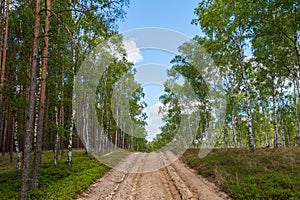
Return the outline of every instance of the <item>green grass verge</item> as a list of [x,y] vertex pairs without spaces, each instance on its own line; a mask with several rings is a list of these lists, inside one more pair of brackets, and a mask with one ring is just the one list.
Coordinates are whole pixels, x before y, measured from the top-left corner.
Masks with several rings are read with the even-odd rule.
[[215,149],[204,158],[200,159],[198,156],[199,150],[195,149],[189,149],[183,156],[183,161],[187,163],[191,168],[196,169],[198,173],[219,186],[234,199],[262,199],[271,200],[275,199],[279,200],[294,199],[300,199],[300,148],[280,148],[278,149],[258,149],[255,153],[251,153],[246,149]]
[[[56,168],[53,163],[53,152],[43,152],[43,160],[41,168],[40,188],[30,193],[29,198],[32,199],[73,199],[76,195],[80,194],[94,182],[98,178],[104,175],[105,172],[109,170],[109,168],[101,163],[97,160],[92,157],[87,155],[82,151],[73,151],[73,165],[72,169],[68,169],[66,162],[66,158],[59,160]],[[21,178],[16,179],[15,165],[6,163],[3,160],[0,167],[0,199],[18,199],[20,189],[21,185]]]

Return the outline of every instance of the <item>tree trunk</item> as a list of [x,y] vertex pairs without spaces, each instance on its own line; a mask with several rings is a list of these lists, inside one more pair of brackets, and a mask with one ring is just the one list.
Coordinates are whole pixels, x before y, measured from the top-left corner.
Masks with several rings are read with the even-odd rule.
[[[274,148],[278,148],[278,130],[277,113],[277,99],[276,95],[277,95],[275,84],[274,82],[272,87],[273,91],[273,96],[272,94],[273,102],[273,117],[274,133]],[[274,79],[276,77],[273,77],[273,81]]]
[[38,62],[38,40],[40,28],[40,0],[36,0],[35,16],[34,29],[33,50],[31,67],[30,80],[30,85],[29,100],[28,109],[26,117],[26,131],[24,145],[24,162],[22,176],[22,183],[20,195],[20,200],[24,200],[28,198],[28,184],[30,168],[31,141],[33,128],[34,115],[35,101],[36,79],[36,70]]
[[270,147],[269,132],[268,133],[267,120],[265,110],[265,109],[264,105],[262,109],[263,111],[264,123],[265,131],[266,145],[266,147]]
[[72,138],[73,134],[74,124],[74,120],[73,115],[74,117],[74,111],[72,112],[73,114],[72,113],[71,123],[69,136],[68,149],[68,167],[71,168],[72,168],[72,144],[73,136]]
[[300,57],[300,51],[298,38],[299,38],[298,30],[295,30],[294,35],[294,44],[297,56],[298,56],[299,59]]
[[246,75],[245,67],[243,62],[243,60],[241,64],[242,70],[242,76],[244,83],[245,90],[246,96],[247,107],[247,111],[248,119],[247,117],[248,128],[249,146],[251,152],[255,151],[253,136],[252,116],[250,94],[248,82]]
[[[6,131],[3,131],[3,123],[5,123],[1,120],[5,119],[3,111],[4,110],[3,101],[3,93],[5,77],[6,65],[6,58],[8,33],[9,19],[9,8],[10,0],[6,0],[5,11],[5,29],[3,43],[3,47],[1,57],[1,65],[0,84],[0,125],[0,146],[1,148],[1,143],[4,147],[5,145],[5,140],[2,141],[2,133]],[[4,7],[4,4],[3,5]],[[2,21],[3,23],[3,20]]]
[[15,120],[14,118],[15,116],[13,112],[10,112],[9,115],[9,127],[8,131],[10,134],[9,133],[10,143],[10,147],[9,151],[10,157],[10,163],[14,162],[13,161],[14,144],[14,130],[15,124],[14,126]]
[[[237,148],[237,139],[236,130],[235,115],[235,111],[233,107],[232,108],[232,117],[231,115],[232,119],[232,129],[234,140],[234,148]],[[232,106],[234,106],[233,102],[232,101]]]
[[282,117],[279,118],[281,118],[280,121],[280,130],[279,128],[280,132],[281,140],[283,148],[284,147],[286,147],[285,135],[283,121]]
[[294,101],[296,108],[296,118],[298,129],[298,145],[300,148],[300,125],[299,110],[299,104],[298,106],[299,102],[298,100],[299,90],[299,85],[298,80],[294,80]]
[[[59,135],[57,130],[55,130],[55,137],[54,152],[54,164],[56,167],[58,158],[59,152]],[[56,106],[55,107],[55,124],[57,128],[59,126],[58,119],[58,110]]]
[[40,94],[39,113],[37,133],[37,137],[34,161],[34,165],[32,183],[32,189],[37,189],[39,186],[40,169],[41,163],[42,152],[42,148],[43,140],[42,142],[43,135],[45,107],[46,91],[46,82],[48,59],[48,55],[49,33],[50,23],[49,19],[50,15],[51,0],[45,0],[45,9],[46,17],[45,15],[44,36],[44,45],[42,53],[42,68],[41,77]]
[[290,147],[291,146],[290,139],[289,131],[287,126],[286,122],[282,122],[284,123],[284,131],[286,135],[287,139],[287,146]]
[[249,148],[251,152],[253,152],[255,151],[255,147],[253,137],[253,125],[252,120],[251,101],[251,97],[249,87],[248,79],[246,73],[244,58],[244,57],[241,40],[240,42],[240,39],[237,44],[237,47],[239,51],[239,61],[238,59],[241,68],[242,74],[242,78],[244,85],[245,92],[247,105],[247,113],[248,117],[247,118],[248,130],[249,144]]
[[[68,167],[71,168],[72,168],[72,142],[73,138],[74,122],[76,113],[75,109],[72,108],[72,104],[71,106],[71,118],[70,120],[71,122],[69,135],[68,150]],[[75,83],[76,65],[76,56],[75,43],[75,39],[73,35],[72,36],[71,48],[72,54],[72,64],[73,64],[72,69],[73,73],[72,82],[73,85]],[[76,97],[74,97],[74,102],[76,99]],[[73,98],[73,96],[70,97]],[[73,95],[73,90],[72,93]]]
[[[5,29],[3,43],[3,48],[1,60],[1,67],[0,84],[0,91],[2,91],[4,86],[5,71],[6,63],[6,54],[8,34],[9,20],[9,8],[10,0],[6,0],[6,6],[5,11],[6,9],[5,20]],[[2,93],[0,93],[0,106],[2,103],[2,97],[3,99]]]
[[18,136],[18,129],[19,129],[18,125],[18,121],[16,119],[15,126],[14,135],[15,149],[17,156],[16,174],[17,179],[20,175],[21,171],[21,154],[19,149]]

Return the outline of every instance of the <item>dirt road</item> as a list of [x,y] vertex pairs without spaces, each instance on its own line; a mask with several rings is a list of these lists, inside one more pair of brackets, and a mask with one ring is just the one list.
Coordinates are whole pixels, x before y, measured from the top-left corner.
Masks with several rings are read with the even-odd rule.
[[[201,178],[188,168],[181,162],[177,160],[174,154],[170,152],[166,152],[164,153],[135,153],[131,154],[120,162],[117,167],[119,169],[124,169],[124,171],[113,169],[108,172],[100,179],[99,179],[85,191],[80,199],[118,200],[175,200],[180,199],[189,200],[206,199],[204,200],[225,199],[230,199],[226,194],[222,192],[214,185]],[[170,163],[175,160],[171,165],[166,165],[166,163]],[[139,172],[137,173],[130,173],[132,172]]]

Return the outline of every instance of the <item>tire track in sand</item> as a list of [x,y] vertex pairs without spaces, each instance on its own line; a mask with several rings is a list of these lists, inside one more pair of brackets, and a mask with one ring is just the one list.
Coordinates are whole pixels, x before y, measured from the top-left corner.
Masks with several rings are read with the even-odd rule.
[[177,200],[181,199],[186,200],[209,200],[230,199],[229,197],[213,184],[206,181],[184,165],[184,164],[177,159],[175,154],[171,152],[167,152],[161,153],[154,152],[150,153],[133,153],[121,160],[116,169],[125,169],[122,172],[113,168],[88,189],[84,193],[80,199],[114,200]]

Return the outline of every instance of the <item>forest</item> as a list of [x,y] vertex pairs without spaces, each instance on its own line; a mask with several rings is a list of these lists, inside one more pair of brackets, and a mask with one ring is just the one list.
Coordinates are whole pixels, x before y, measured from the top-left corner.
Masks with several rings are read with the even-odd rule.
[[[253,3],[235,1],[231,3],[224,1],[201,1],[195,11],[197,17],[192,23],[201,27],[206,36],[197,36],[189,43],[180,46],[180,54],[172,60],[173,65],[172,69],[178,73],[188,78],[196,93],[201,91],[208,85],[202,84],[196,85],[202,77],[192,76],[200,62],[196,55],[202,55],[198,46],[201,45],[211,57],[222,75],[223,86],[226,96],[226,114],[224,127],[219,131],[217,145],[225,147],[243,147],[248,146],[253,152],[256,147],[287,147],[300,145],[299,96],[299,63],[300,59],[299,42],[299,2],[293,1],[278,1],[274,2],[264,1]],[[152,144],[156,149],[162,143],[168,142],[168,136],[177,129],[178,118],[174,117],[180,108],[172,91],[166,89],[166,94],[160,98],[165,105],[169,103],[173,105],[165,119],[166,125],[162,128],[162,132]],[[204,137],[205,129],[198,129],[197,138],[201,144]],[[205,124],[209,120],[206,115],[199,123]],[[176,76],[172,71],[169,75]],[[206,101],[204,93],[202,97]]]
[[[76,169],[81,164],[73,160],[73,156],[81,158],[82,148],[89,155],[106,154],[113,150],[123,149],[132,152],[155,152],[167,149],[213,147],[217,149],[247,149],[253,153],[262,149],[286,148],[296,152],[295,147],[300,145],[300,2],[296,0],[263,0],[253,1],[199,0],[198,6],[194,10],[194,18],[190,23],[200,28],[203,34],[195,35],[192,40],[181,45],[177,50],[181,53],[170,60],[171,67],[168,71],[169,80],[164,83],[165,90],[160,99],[164,125],[160,129],[160,133],[151,141],[146,140],[147,115],[145,111],[147,104],[144,100],[145,93],[141,84],[133,80],[136,72],[134,64],[127,59],[126,50],[122,42],[122,35],[118,30],[118,23],[126,20],[126,8],[130,6],[130,0],[74,0],[70,1],[52,0],[0,0],[0,61],[1,65],[0,88],[0,149],[2,158],[7,159],[18,182],[19,192],[14,198],[26,199],[35,198],[32,193],[43,185],[40,167],[49,163],[57,168],[63,161],[65,170]],[[110,61],[100,77],[89,77],[80,69],[90,58],[99,44],[102,45],[101,55]],[[218,72],[217,79],[212,79],[223,95],[218,103],[220,93],[210,94],[211,88],[206,81],[213,72],[208,72],[212,63]],[[217,116],[211,112],[216,104],[223,105]],[[89,91],[85,88],[95,82],[96,91]],[[181,85],[174,82],[180,77],[184,77],[185,82]],[[116,49],[112,50],[105,46],[113,43]],[[126,112],[120,111],[122,107],[129,107]],[[0,184],[7,180],[0,178]],[[199,69],[207,71],[200,74]]]

